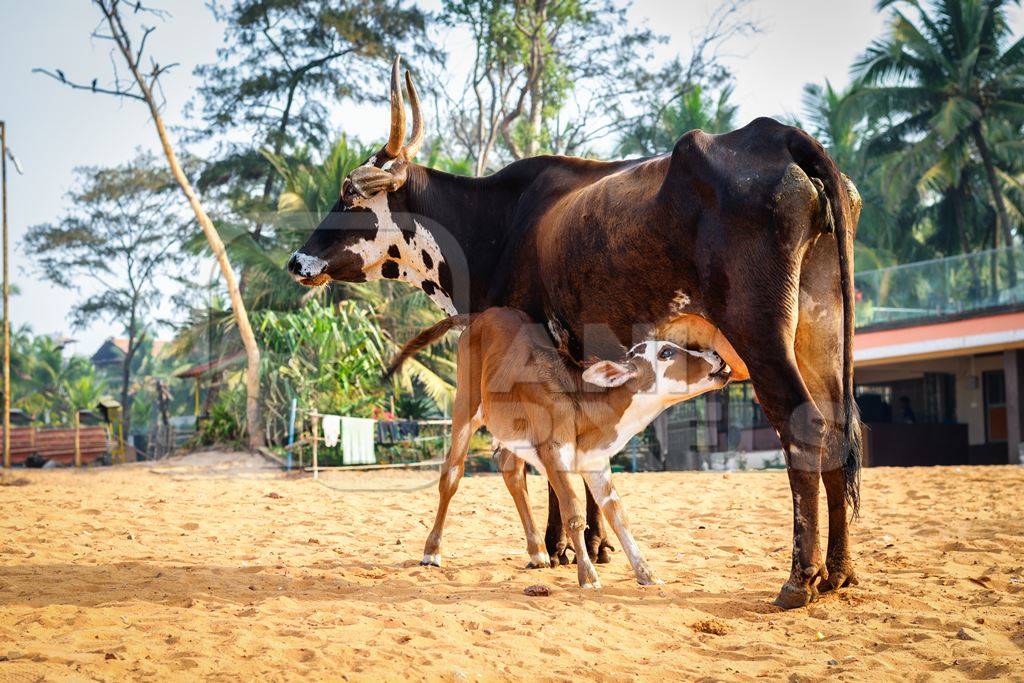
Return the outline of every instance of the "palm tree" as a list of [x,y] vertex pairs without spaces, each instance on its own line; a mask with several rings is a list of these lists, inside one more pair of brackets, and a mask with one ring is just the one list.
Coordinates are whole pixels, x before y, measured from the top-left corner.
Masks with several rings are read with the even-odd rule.
[[730,102],[733,91],[732,85],[725,86],[714,96],[700,86],[683,88],[667,103],[651,117],[645,117],[636,125],[625,133],[619,144],[618,153],[626,155],[652,155],[671,150],[676,141],[686,132],[697,128],[709,133],[723,133],[734,129],[738,107]]
[[[992,142],[1009,121],[1018,128],[1024,117],[1024,39],[1013,41],[1006,14],[1007,7],[1020,0],[938,0],[925,6],[918,0],[878,0],[878,9],[892,8],[892,24],[887,35],[873,43],[853,67],[862,85],[847,103],[866,113],[871,120],[885,123],[875,142],[896,144],[897,148],[886,160],[886,173],[896,188],[904,178],[913,181],[920,192],[946,192],[961,185],[965,174],[980,160],[995,216],[992,246],[1013,246],[1013,237],[1006,202],[1007,186],[1003,178],[1014,170],[999,166],[1006,159],[993,153]],[[1010,285],[1018,279],[1011,251],[1008,255]],[[903,7],[915,11],[916,21],[902,11]]]

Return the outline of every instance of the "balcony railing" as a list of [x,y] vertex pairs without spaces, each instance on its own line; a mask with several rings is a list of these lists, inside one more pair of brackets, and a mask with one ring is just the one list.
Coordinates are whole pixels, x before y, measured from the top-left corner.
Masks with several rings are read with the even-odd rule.
[[855,274],[857,327],[903,321],[913,321],[1016,305],[1024,305],[1024,247],[1011,247],[901,265],[882,269],[859,272]]

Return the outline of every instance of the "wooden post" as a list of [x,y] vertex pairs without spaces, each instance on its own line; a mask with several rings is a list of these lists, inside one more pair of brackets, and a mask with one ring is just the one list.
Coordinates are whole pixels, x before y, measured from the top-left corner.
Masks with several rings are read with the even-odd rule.
[[313,478],[318,480],[318,452],[319,430],[319,414],[315,410],[311,412],[312,424],[312,458]]
[[80,429],[80,412],[77,408],[74,413],[74,466],[77,468],[81,467]]
[[6,139],[6,123],[0,120],[0,184],[2,184],[2,265],[3,339],[3,416],[2,420],[3,428],[2,446],[3,466],[6,470],[11,467],[10,439],[10,408],[11,404],[10,393],[10,338],[9,293],[8,237],[6,160],[7,156]]
[[1021,445],[1024,440],[1024,351],[1016,349],[1005,350],[1003,355],[1007,437],[1007,462],[1011,464],[1020,464]]

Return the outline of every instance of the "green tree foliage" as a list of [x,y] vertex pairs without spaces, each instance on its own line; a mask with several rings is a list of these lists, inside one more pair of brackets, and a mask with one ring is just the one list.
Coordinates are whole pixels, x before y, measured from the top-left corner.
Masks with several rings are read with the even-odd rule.
[[724,2],[725,12],[715,16],[716,27],[699,40],[688,66],[677,60],[656,68],[652,49],[667,39],[628,21],[628,4],[604,0],[446,0],[440,16],[442,24],[468,30],[473,40],[472,69],[459,96],[451,96],[450,84],[440,84],[435,88],[444,100],[445,119],[452,134],[446,137],[452,157],[468,159],[477,176],[510,158],[517,159],[542,153],[585,154],[598,140],[619,135],[646,115],[644,108],[651,100],[666,101],[686,83],[698,84],[716,68],[706,48],[733,33],[735,12],[746,2]]
[[722,133],[735,129],[737,107],[730,102],[733,90],[732,86],[725,86],[715,95],[707,94],[702,86],[697,85],[684,89],[651,116],[641,118],[632,129],[623,134],[617,151],[624,155],[652,155],[671,150],[676,141],[686,132],[697,128],[708,133]]
[[151,155],[142,154],[126,164],[110,168],[78,168],[79,187],[69,194],[71,206],[59,223],[37,225],[29,229],[25,242],[28,251],[36,256],[38,269],[42,276],[65,288],[78,288],[83,281],[89,281],[97,290],[78,301],[72,309],[72,324],[82,328],[98,319],[121,325],[128,339],[128,346],[121,373],[121,403],[125,408],[127,433],[130,424],[132,370],[136,355],[146,335],[147,321],[164,297],[160,279],[170,269],[181,271],[181,257],[177,250],[187,223],[178,211],[178,188],[168,172]]
[[71,425],[75,410],[93,409],[108,389],[105,379],[95,373],[93,366],[86,358],[67,354],[65,343],[47,335],[33,335],[26,327],[12,334],[11,347],[12,407],[23,410],[36,424]]
[[[263,148],[277,155],[308,147],[321,148],[331,135],[328,104],[342,100],[358,101],[382,99],[386,92],[382,87],[387,62],[402,48],[409,48],[422,58],[434,53],[423,41],[427,15],[404,0],[234,0],[211,4],[216,17],[225,23],[225,47],[218,50],[216,62],[196,68],[196,75],[203,79],[193,106],[205,126],[195,137],[222,142],[219,157],[205,169],[199,186],[205,191],[220,188],[222,200],[238,215],[249,217],[265,215],[273,210],[275,171],[260,152]],[[264,224],[257,218],[251,228],[258,238]]]
[[[983,202],[992,216],[988,242],[992,247],[1014,244],[1013,223],[1007,204],[1015,205],[1024,156],[1018,143],[1024,117],[1024,39],[1013,39],[1007,21],[1007,10],[1014,0],[939,0],[926,4],[913,0],[880,0],[879,10],[891,9],[892,20],[887,34],[874,42],[853,67],[860,80],[857,90],[849,97],[848,106],[865,113],[870,121],[879,123],[869,141],[871,155],[878,157],[879,173],[885,176],[890,202],[918,201],[930,208],[932,242],[944,249],[959,247],[965,251],[982,245],[971,229],[981,213],[976,203]],[[1016,280],[1016,267],[1011,263],[1008,271],[1011,284]]]

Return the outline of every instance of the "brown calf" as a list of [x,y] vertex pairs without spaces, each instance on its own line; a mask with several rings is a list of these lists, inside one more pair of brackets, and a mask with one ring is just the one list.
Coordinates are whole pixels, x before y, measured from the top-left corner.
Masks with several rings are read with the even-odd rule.
[[[447,509],[462,476],[471,435],[485,425],[498,445],[544,473],[557,497],[566,533],[576,550],[585,548],[584,531],[587,526],[569,481],[569,473],[579,473],[619,539],[640,584],[658,583],[634,540],[610,476],[610,460],[633,435],[644,428],[669,405],[726,386],[732,371],[716,352],[685,349],[667,341],[645,341],[633,347],[621,362],[601,361],[583,370],[555,350],[547,334],[523,312],[508,308],[492,308],[473,316],[456,316],[434,326],[409,343],[393,365],[393,369],[422,346],[416,340],[437,338],[439,329],[469,324],[459,341],[456,397],[452,414],[452,444],[439,481],[440,502],[434,524],[426,542],[422,564],[440,566],[442,533]],[[577,551],[578,581],[584,589],[601,586],[589,553]],[[535,530],[527,529],[532,564],[548,565],[548,557]]]

